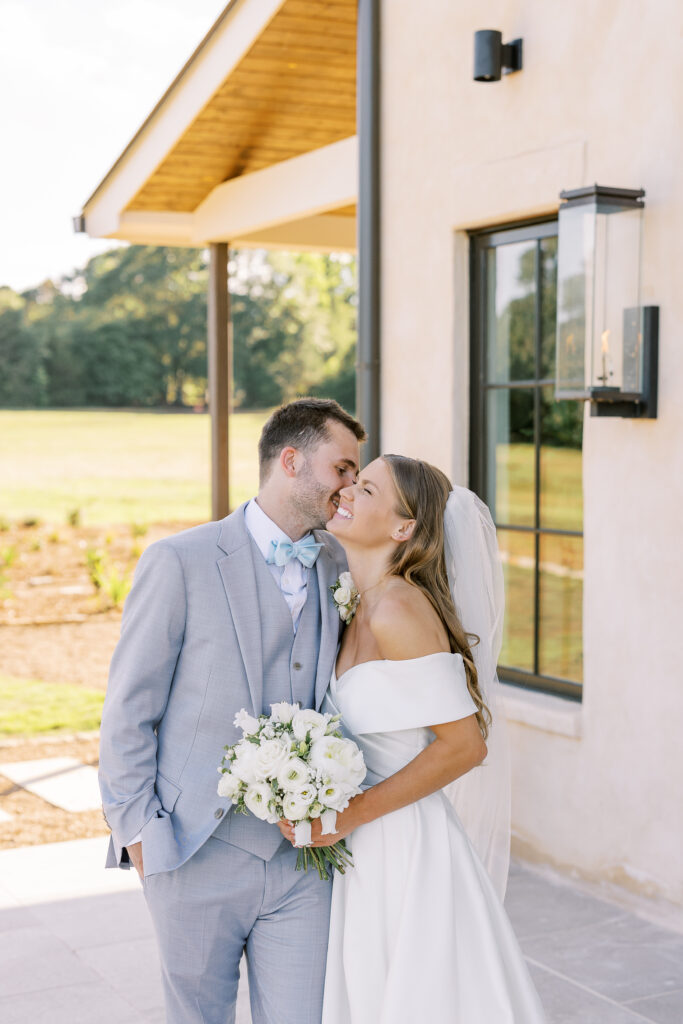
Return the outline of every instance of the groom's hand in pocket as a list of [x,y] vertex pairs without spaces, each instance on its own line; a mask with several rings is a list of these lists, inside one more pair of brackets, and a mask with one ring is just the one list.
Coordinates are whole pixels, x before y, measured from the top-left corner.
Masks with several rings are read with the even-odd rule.
[[131,862],[139,874],[140,879],[143,879],[144,873],[142,847],[142,842],[138,842],[126,847]]

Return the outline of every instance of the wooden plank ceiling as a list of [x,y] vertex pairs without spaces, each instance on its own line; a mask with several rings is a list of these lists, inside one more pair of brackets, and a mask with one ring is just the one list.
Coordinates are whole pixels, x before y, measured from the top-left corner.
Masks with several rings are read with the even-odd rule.
[[[230,74],[126,208],[130,211],[159,211],[192,212],[216,186],[229,179],[249,173],[354,135],[356,131],[356,0],[287,0],[234,70]],[[355,214],[354,206],[343,213]]]

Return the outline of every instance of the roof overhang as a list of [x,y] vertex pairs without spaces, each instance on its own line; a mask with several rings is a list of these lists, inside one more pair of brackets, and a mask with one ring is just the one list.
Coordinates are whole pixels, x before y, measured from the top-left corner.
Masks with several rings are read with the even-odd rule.
[[356,0],[322,4],[317,0],[234,0],[228,6],[83,208],[83,221],[87,234],[146,244],[199,246],[225,240],[233,245],[344,250],[355,248],[358,147],[355,135],[355,32]]

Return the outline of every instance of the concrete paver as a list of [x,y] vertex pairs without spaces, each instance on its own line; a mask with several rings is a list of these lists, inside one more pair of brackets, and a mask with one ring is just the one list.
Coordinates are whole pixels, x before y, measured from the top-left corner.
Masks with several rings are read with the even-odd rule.
[[[164,1019],[156,946],[138,878],[133,871],[104,871],[106,839],[98,838],[0,852],[0,1020],[5,1024],[49,1021],[58,1024],[160,1024]],[[680,1024],[683,1020],[683,936],[535,868],[514,864],[506,904],[547,1013],[548,1024]],[[246,978],[241,982],[236,1024],[250,1024]]]
[[94,767],[84,765],[73,757],[58,757],[0,764],[0,774],[11,781],[55,806],[70,812],[78,812],[96,809],[102,806],[97,771]]

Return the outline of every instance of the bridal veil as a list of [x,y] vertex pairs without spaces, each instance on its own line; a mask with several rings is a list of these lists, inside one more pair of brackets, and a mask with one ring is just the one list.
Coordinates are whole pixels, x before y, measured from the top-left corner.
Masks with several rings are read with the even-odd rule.
[[446,565],[449,583],[457,614],[466,633],[477,635],[479,642],[473,641],[472,653],[483,698],[491,713],[492,722],[487,739],[488,753],[483,763],[448,786],[445,791],[486,869],[500,898],[504,897],[509,866],[510,844],[510,772],[507,733],[497,673],[497,664],[502,642],[504,607],[504,584],[495,528],[488,508],[471,490],[455,486],[449,497],[444,516]]

